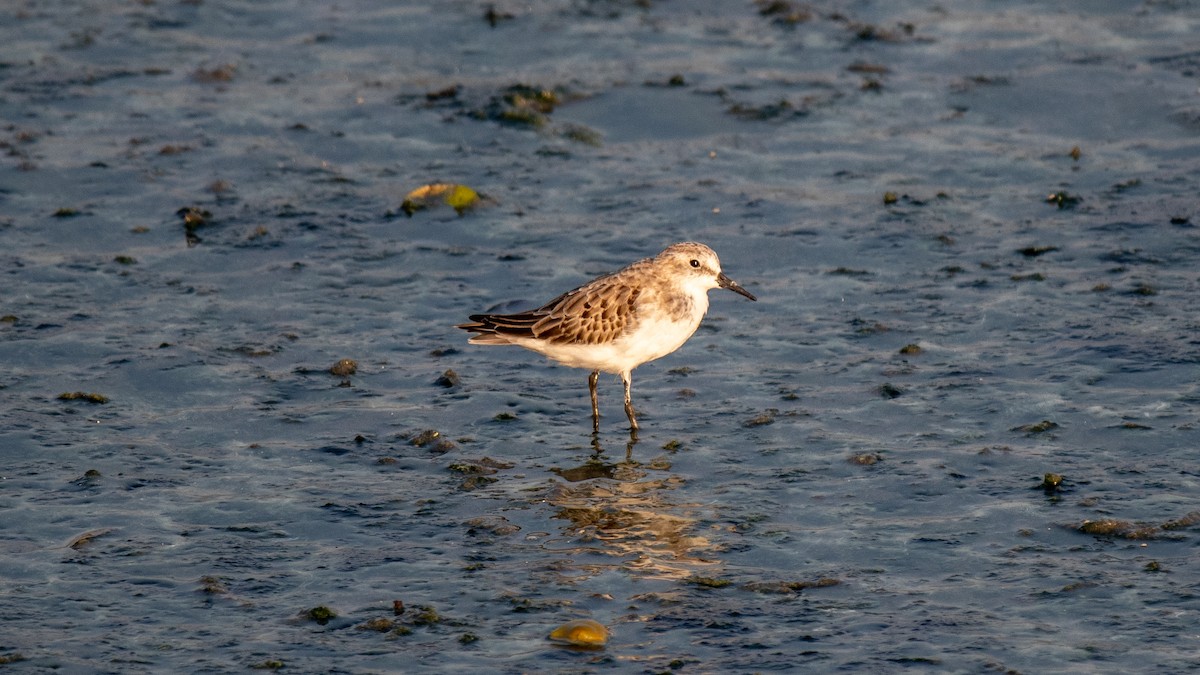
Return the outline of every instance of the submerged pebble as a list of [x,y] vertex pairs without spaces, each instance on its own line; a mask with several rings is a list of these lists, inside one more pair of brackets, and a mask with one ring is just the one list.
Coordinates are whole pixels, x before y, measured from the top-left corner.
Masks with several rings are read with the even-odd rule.
[[336,376],[343,377],[355,374],[357,370],[357,363],[354,359],[343,358],[330,367],[329,372]]

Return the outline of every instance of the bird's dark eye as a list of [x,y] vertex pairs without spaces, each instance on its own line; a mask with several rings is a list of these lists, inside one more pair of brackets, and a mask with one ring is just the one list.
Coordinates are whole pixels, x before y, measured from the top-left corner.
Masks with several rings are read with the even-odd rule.
[[698,260],[694,259],[690,260],[690,266],[693,268],[699,268],[700,264]]

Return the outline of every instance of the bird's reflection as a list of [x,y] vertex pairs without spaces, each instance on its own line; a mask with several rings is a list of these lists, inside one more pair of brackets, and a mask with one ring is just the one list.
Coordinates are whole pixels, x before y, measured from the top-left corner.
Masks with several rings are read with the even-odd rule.
[[550,469],[564,481],[554,487],[547,501],[557,509],[554,517],[567,521],[562,532],[581,550],[622,559],[621,566],[657,576],[686,579],[702,570],[709,574],[720,562],[713,542],[694,532],[700,505],[675,502],[671,498],[684,483],[683,479],[671,473],[669,456],[665,455],[643,463],[633,459],[633,450],[639,439],[632,434],[625,446],[625,459],[615,462],[608,461],[598,435],[592,434],[593,455],[580,466]]

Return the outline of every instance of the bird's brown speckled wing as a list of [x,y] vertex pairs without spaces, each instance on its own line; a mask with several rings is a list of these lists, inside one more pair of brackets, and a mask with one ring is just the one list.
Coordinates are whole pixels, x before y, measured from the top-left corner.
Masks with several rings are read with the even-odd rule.
[[597,344],[613,340],[632,326],[636,320],[635,307],[640,291],[626,282],[626,269],[598,278],[585,285],[557,297],[538,309],[511,314],[496,314],[474,315],[470,317],[474,324],[465,324],[460,327],[472,332],[519,338],[535,338],[554,343],[577,344]]
[[619,273],[600,278],[576,290],[563,295],[538,310],[544,313],[542,317],[532,328],[534,336],[556,343],[595,344],[610,342],[632,327],[636,320],[635,305],[641,291],[625,282],[625,276]]

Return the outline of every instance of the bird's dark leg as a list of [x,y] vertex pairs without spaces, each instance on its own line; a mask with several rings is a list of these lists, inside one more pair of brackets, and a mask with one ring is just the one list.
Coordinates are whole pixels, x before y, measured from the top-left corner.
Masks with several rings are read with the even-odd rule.
[[624,403],[625,409],[630,425],[630,431],[631,437],[636,437],[638,429],[639,428],[635,417],[635,413],[632,405],[630,389],[631,387],[631,372],[625,372],[621,374],[624,386]]
[[600,370],[593,370],[588,379],[591,404],[592,408],[593,424],[593,433],[598,435],[599,427],[599,416],[597,394],[597,384]]

